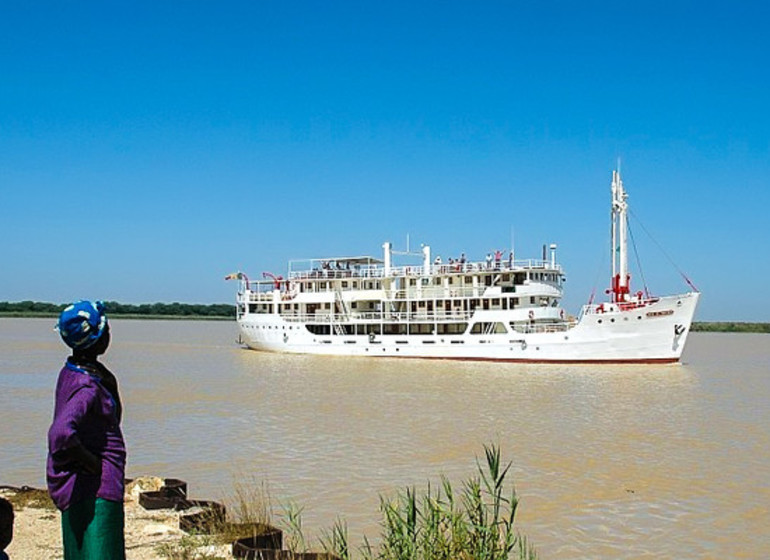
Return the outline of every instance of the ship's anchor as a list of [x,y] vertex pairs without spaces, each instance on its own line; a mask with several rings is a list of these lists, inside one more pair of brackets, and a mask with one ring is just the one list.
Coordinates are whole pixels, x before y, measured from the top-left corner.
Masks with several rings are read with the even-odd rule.
[[684,333],[685,329],[684,325],[678,324],[674,326],[674,331],[676,336],[679,336]]

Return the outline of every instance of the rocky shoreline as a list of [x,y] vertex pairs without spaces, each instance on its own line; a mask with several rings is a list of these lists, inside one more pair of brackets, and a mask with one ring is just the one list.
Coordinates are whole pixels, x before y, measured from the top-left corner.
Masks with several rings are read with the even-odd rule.
[[[0,491],[0,495],[14,503],[15,519],[13,540],[6,551],[10,559],[39,560],[63,559],[60,513],[40,496],[46,496],[44,491],[26,487],[18,488],[3,487]],[[126,556],[128,560],[161,560],[169,558],[158,549],[179,543],[186,534],[179,529],[180,513],[170,509],[147,510],[139,505],[138,500],[140,492],[158,490],[162,485],[162,479],[151,477],[142,477],[131,482],[126,488],[125,501],[125,524]],[[228,544],[216,545],[207,545],[204,552],[207,556],[229,560],[233,558]]]

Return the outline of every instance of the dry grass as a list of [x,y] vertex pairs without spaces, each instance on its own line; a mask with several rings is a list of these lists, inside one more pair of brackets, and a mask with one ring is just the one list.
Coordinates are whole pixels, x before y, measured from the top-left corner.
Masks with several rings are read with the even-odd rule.
[[46,490],[24,486],[20,488],[8,488],[4,490],[2,495],[12,504],[15,510],[19,510],[25,508],[31,508],[51,510],[52,511],[56,509],[55,506]]

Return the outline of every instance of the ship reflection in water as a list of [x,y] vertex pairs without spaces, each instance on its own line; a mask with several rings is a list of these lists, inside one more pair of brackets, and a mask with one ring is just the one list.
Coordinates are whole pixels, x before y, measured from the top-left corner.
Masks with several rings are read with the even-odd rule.
[[[267,482],[276,505],[291,499],[306,508],[303,519],[309,536],[317,535],[340,515],[348,522],[352,540],[358,542],[364,532],[371,540],[379,534],[379,496],[411,484],[420,489],[444,474],[457,483],[475,472],[475,456],[483,454],[484,443],[499,443],[505,459],[513,461],[512,476],[520,497],[519,527],[537,547],[543,558],[637,558],[766,557],[770,552],[766,526],[770,495],[770,378],[766,370],[770,351],[757,335],[693,334],[681,365],[571,366],[349,358],[245,352],[236,345],[237,331],[235,323],[113,320],[114,346],[105,360],[119,378],[125,401],[125,433],[129,448],[129,475],[152,474],[187,479],[192,496],[212,497],[225,495],[235,478],[245,474]],[[44,433],[50,419],[53,385],[65,351],[50,331],[52,321],[0,319],[0,407],[6,427],[11,419],[25,430],[3,430],[2,484],[43,484]]]

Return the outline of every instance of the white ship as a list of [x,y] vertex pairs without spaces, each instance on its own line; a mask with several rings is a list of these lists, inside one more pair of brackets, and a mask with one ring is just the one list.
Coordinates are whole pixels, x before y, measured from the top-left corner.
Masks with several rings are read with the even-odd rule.
[[505,361],[535,363],[672,363],[680,360],[699,298],[698,290],[677,295],[657,297],[630,289],[627,242],[627,196],[618,171],[614,171],[612,185],[612,268],[608,302],[583,305],[577,317],[569,316],[561,306],[565,274],[556,260],[556,244],[538,260],[514,260],[514,253],[489,255],[480,262],[469,262],[464,256],[446,263],[431,257],[430,247],[423,246],[416,265],[395,265],[394,256],[406,258],[386,241],[382,259],[369,256],[337,257],[290,261],[287,277],[263,273],[263,281],[250,281],[242,272],[226,277],[238,279],[237,316],[242,342],[251,349],[278,352],[356,356]]

